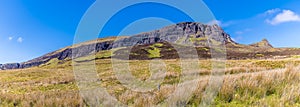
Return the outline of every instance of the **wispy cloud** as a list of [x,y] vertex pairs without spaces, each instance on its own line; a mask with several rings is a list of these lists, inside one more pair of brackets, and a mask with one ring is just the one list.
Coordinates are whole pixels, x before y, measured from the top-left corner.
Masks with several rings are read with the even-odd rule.
[[281,11],[281,9],[277,8],[273,9],[268,10],[263,14],[268,15],[269,15],[277,13]]
[[17,42],[22,43],[23,42],[23,38],[21,37],[20,36],[17,40]]
[[219,20],[213,20],[205,24],[212,25],[216,24],[224,28],[225,27],[227,27],[233,24],[235,22],[231,21],[226,22]]
[[276,15],[276,16],[271,19],[266,19],[266,22],[272,25],[277,25],[282,23],[291,22],[300,22],[300,16],[291,10],[282,10],[281,12]]
[[235,34],[240,35],[248,32],[252,30],[248,28],[240,31],[236,31]]
[[9,42],[10,41],[13,40],[13,37],[8,37]]
[[243,36],[241,35],[249,33],[251,30],[252,32],[252,29],[246,28],[246,29],[238,31],[235,32],[236,35],[233,37],[231,38],[236,42],[238,42],[243,39]]
[[217,20],[213,20],[205,24],[211,25],[215,25],[216,24],[220,26],[222,23],[221,21]]

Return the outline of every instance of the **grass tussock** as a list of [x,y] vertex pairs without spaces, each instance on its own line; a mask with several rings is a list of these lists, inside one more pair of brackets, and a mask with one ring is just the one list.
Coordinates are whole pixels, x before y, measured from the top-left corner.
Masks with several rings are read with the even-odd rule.
[[295,91],[295,89],[299,89],[300,75],[300,67],[296,67],[292,65],[288,65],[285,69],[281,69],[250,74],[240,74],[231,76],[227,76],[224,81],[223,87],[222,87],[218,96],[215,102],[216,105],[227,106],[235,106],[241,105],[260,106],[299,106],[300,100],[299,94],[299,90]]

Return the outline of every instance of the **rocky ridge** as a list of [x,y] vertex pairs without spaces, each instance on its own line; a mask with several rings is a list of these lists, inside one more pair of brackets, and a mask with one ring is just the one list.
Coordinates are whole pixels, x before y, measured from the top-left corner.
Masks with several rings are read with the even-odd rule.
[[[123,47],[127,47],[139,45],[147,45],[160,42],[164,42],[184,44],[191,42],[194,46],[199,47],[208,47],[207,39],[207,35],[211,35],[211,40],[220,42],[225,44],[229,44],[236,45],[238,44],[231,39],[229,34],[225,33],[223,29],[217,25],[208,25],[199,23],[191,22],[183,22],[185,23],[180,23],[173,25],[165,27],[161,29],[135,35],[128,37],[123,37],[119,39],[112,37],[109,39],[100,39],[78,44],[58,50],[28,61],[20,63],[0,64],[0,70],[13,69],[19,69],[32,67],[47,63],[49,61],[54,58],[57,58],[58,60],[62,60],[80,57],[88,55],[103,50],[109,50],[113,48]],[[272,46],[265,40],[261,43],[253,44],[250,46],[256,47],[256,46],[260,47],[262,45],[271,48]]]

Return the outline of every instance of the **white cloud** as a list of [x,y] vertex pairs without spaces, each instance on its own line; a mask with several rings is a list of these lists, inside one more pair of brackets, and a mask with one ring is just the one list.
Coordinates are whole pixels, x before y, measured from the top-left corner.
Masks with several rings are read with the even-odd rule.
[[216,24],[220,26],[221,26],[222,22],[218,20],[213,20],[205,24],[212,25]]
[[21,37],[20,36],[17,40],[17,42],[22,43],[23,42],[23,38]]
[[265,14],[266,15],[274,14],[280,12],[282,10],[278,8],[274,8],[276,9],[271,9],[266,11]]
[[227,27],[233,24],[235,22],[231,21],[225,22],[218,20],[213,20],[205,24],[212,25],[217,24],[219,26],[225,28],[223,27]]
[[272,25],[275,25],[287,22],[300,22],[300,16],[294,12],[290,10],[284,10],[278,14],[272,19],[267,19],[266,22]]
[[13,38],[14,37],[8,37],[8,39],[10,42]]

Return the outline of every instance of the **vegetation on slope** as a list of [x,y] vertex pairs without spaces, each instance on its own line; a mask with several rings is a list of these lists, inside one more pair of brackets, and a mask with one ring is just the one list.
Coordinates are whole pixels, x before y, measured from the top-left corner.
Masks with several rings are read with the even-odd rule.
[[[296,91],[300,89],[300,71],[299,67],[300,61],[297,59],[287,59],[283,60],[228,60],[226,64],[225,77],[223,85],[213,105],[218,106],[274,106],[278,105],[285,106],[299,106],[300,93]],[[80,98],[74,77],[70,60],[58,62],[54,59],[51,63],[38,67],[16,70],[8,70],[0,72],[0,84],[1,88],[0,93],[0,104],[4,106],[73,106],[87,106],[84,100]],[[97,59],[96,61],[98,74],[101,81],[101,87],[106,88],[109,93],[123,103],[132,106],[145,106],[146,104],[159,105],[163,105],[165,100],[175,89],[174,85],[179,83],[180,79],[183,80],[182,82],[189,80],[189,78],[181,78],[182,73],[179,60],[174,59],[170,60],[163,60],[166,65],[166,76],[161,84],[160,90],[155,89],[145,93],[133,91],[125,87],[119,82],[114,73],[111,64],[111,60],[107,59]],[[150,60],[132,60],[130,63],[131,74],[141,81],[147,80],[150,76],[149,66]],[[202,78],[203,82],[199,83],[198,89],[187,103],[188,105],[193,106],[199,105],[202,93],[207,84],[207,78]],[[199,74],[204,77],[210,75],[211,65],[211,60],[200,60],[200,71],[194,71],[184,72],[184,74],[189,75]],[[89,60],[85,60],[84,62],[78,62],[78,64],[84,64],[89,65]]]
[[161,53],[160,47],[161,47],[164,45],[160,43],[155,43],[157,44],[152,44],[154,45],[150,46],[150,49],[147,49],[148,54],[149,53],[148,57],[151,58],[160,58],[161,56],[160,51]]

